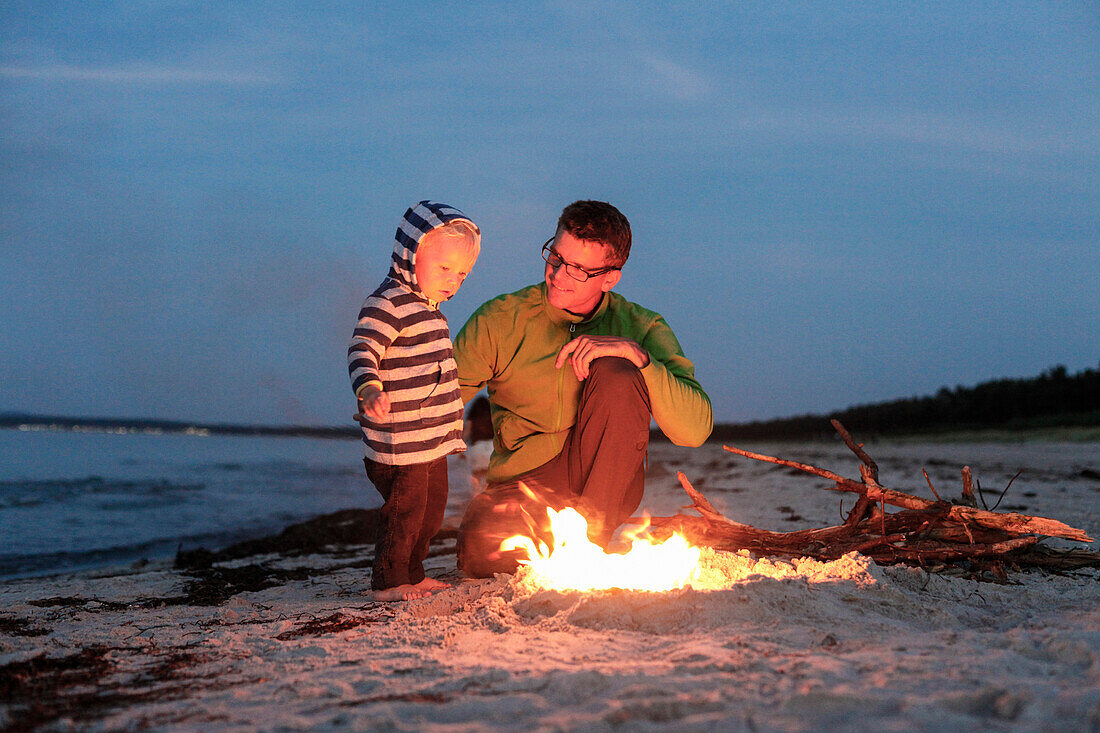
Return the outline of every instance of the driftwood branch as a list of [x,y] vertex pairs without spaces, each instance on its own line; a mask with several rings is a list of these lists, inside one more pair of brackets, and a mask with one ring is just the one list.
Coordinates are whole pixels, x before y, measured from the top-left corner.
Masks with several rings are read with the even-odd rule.
[[[957,521],[975,524],[993,529],[1001,529],[1019,534],[1034,533],[1082,542],[1094,541],[1084,531],[1070,527],[1055,519],[1020,514],[1015,512],[1002,513],[959,505],[950,505],[950,517]],[[726,451],[763,461],[797,468],[834,481],[835,485],[831,490],[846,491],[861,494],[874,501],[908,509],[928,509],[941,503],[932,501],[906,493],[848,479],[828,471],[804,464],[742,450],[728,446],[722,446]]]
[[[1003,576],[1003,565],[1069,569],[1088,566],[1100,567],[1100,553],[1081,550],[1056,550],[1036,545],[1044,537],[1056,537],[1086,543],[1094,541],[1086,532],[1051,518],[977,508],[970,467],[963,468],[963,497],[957,504],[939,499],[932,501],[879,485],[877,465],[838,421],[832,423],[848,447],[859,458],[861,480],[857,481],[811,465],[723,445],[725,451],[753,459],[794,468],[832,481],[828,489],[855,493],[860,497],[842,525],[788,532],[775,532],[732,521],[717,511],[680,471],[677,475],[692,504],[686,509],[694,509],[700,516],[682,514],[648,519],[652,530],[659,535],[679,531],[694,543],[724,550],[749,550],[762,555],[835,559],[855,550],[882,564],[936,565],[968,561]],[[900,511],[888,512],[885,506],[898,507]]]

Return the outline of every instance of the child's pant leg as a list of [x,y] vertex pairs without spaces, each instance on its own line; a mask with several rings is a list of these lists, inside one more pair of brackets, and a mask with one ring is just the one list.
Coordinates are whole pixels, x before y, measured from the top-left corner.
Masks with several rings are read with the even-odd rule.
[[428,554],[430,542],[442,526],[446,508],[449,486],[446,456],[422,465],[425,470],[425,484],[427,488],[423,520],[410,556],[408,575],[413,584],[420,582],[425,576],[423,564]]
[[422,464],[410,466],[393,466],[364,460],[368,477],[382,496],[384,503],[380,511],[382,519],[372,567],[372,589],[377,590],[418,582],[410,578],[409,569],[413,548],[416,543],[424,517],[427,500],[427,473]]

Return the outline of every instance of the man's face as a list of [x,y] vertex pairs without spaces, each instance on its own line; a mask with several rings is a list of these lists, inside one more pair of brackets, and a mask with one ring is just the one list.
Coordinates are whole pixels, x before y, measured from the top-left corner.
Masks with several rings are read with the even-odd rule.
[[414,266],[417,282],[423,294],[434,302],[443,302],[456,294],[476,261],[476,254],[469,249],[461,237],[438,235],[435,230],[424,235],[418,247]]
[[[564,265],[554,268],[547,262],[544,270],[548,297],[551,305],[578,315],[588,315],[598,306],[604,292],[610,291],[619,281],[622,272],[616,270],[593,276],[582,282],[575,279],[568,274]],[[567,231],[560,231],[549,247],[566,263],[590,272],[609,267],[610,248],[602,243],[578,239]]]

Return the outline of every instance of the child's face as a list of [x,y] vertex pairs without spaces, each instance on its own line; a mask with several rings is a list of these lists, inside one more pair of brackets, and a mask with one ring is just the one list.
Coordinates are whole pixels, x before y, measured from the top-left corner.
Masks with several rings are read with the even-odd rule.
[[456,294],[475,263],[477,254],[469,249],[466,243],[462,238],[432,231],[425,234],[418,247],[415,262],[415,272],[418,284],[423,294],[429,299],[435,302],[443,302]]

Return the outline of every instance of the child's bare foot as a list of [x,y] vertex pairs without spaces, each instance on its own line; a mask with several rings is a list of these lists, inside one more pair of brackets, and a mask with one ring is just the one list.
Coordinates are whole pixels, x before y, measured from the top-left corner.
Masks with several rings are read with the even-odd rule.
[[452,587],[448,583],[431,578],[425,577],[423,580],[413,586],[413,587],[424,590],[430,593],[436,591],[446,589]]
[[418,587],[418,585],[405,584],[380,590],[375,590],[365,594],[369,600],[383,602],[403,601],[416,599],[425,597],[430,595],[431,591]]

